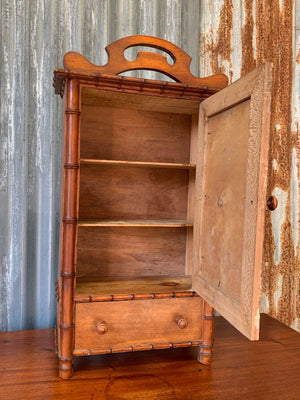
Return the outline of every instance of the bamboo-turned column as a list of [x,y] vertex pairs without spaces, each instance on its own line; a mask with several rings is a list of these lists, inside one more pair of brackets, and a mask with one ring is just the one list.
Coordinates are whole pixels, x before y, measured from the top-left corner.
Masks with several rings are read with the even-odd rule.
[[65,113],[65,136],[64,140],[63,177],[62,219],[61,238],[61,255],[60,278],[59,315],[59,346],[58,350],[59,362],[59,374],[62,379],[69,379],[72,375],[73,348],[74,346],[74,300],[75,274],[76,254],[75,250],[77,237],[78,197],[79,165],[79,119],[80,115],[79,96],[79,81],[75,79],[67,80],[66,86]]
[[198,354],[198,360],[201,364],[208,365],[211,363],[212,349],[213,329],[214,311],[213,307],[203,300],[202,324],[202,325],[202,343],[199,347]]

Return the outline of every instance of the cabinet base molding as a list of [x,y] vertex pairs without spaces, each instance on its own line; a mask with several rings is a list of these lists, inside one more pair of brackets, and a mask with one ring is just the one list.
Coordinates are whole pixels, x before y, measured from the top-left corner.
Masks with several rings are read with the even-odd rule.
[[102,354],[118,353],[125,352],[131,352],[151,350],[166,349],[185,347],[200,346],[203,341],[186,341],[188,342],[166,343],[160,343],[140,345],[124,347],[109,348],[99,349],[75,350],[73,354],[75,356],[84,356]]
[[159,293],[139,294],[117,295],[107,295],[103,296],[99,295],[83,297],[79,298],[75,297],[75,302],[78,303],[101,302],[120,301],[127,301],[140,300],[153,299],[153,300],[157,299],[176,298],[199,297],[195,292],[182,292],[176,293],[173,292],[169,293]]

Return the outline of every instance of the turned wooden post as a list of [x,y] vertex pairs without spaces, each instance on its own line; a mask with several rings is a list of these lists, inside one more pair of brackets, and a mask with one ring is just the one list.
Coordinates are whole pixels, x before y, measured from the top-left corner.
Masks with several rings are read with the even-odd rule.
[[72,369],[74,338],[74,305],[75,269],[76,261],[75,250],[77,238],[78,200],[79,158],[79,120],[80,116],[79,95],[79,81],[75,79],[71,79],[66,82],[67,88],[65,102],[65,130],[64,145],[63,168],[63,185],[62,214],[61,235],[62,239],[61,246],[61,257],[59,298],[60,310],[58,318],[58,338],[59,374],[62,379],[69,379],[72,375]]
[[199,363],[206,365],[210,365],[211,361],[212,351],[213,327],[214,317],[214,311],[213,307],[209,305],[206,301],[203,300],[202,326],[202,343],[199,347],[198,352],[198,357],[197,359]]

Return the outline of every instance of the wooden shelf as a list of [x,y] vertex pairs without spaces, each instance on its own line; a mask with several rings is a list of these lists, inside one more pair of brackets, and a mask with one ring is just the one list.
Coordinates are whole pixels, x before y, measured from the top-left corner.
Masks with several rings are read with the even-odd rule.
[[131,161],[115,160],[93,159],[81,159],[80,162],[81,165],[108,165],[115,166],[138,167],[162,168],[189,169],[193,170],[196,168],[196,164],[182,163],[175,163],[153,162]]
[[119,280],[99,278],[77,278],[76,283],[76,288],[75,301],[78,302],[101,301],[124,300],[132,300],[175,297],[191,297],[196,295],[192,290],[192,281],[190,276],[171,277],[165,276],[150,276],[148,277],[136,278],[128,280],[120,278],[115,278]]
[[79,220],[78,226],[89,227],[168,227],[172,228],[172,227],[176,228],[181,227],[193,227],[193,222],[189,220],[146,220],[140,219],[138,220]]

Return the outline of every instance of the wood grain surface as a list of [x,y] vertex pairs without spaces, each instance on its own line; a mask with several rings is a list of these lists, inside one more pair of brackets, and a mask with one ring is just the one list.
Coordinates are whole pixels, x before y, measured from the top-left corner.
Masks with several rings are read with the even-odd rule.
[[264,223],[266,203],[268,164],[268,154],[270,127],[269,123],[271,102],[270,95],[272,76],[272,64],[266,64],[257,68],[201,104],[199,123],[199,160],[196,171],[196,212],[194,220],[194,260],[193,289],[247,337],[257,341],[259,337],[259,323],[261,271],[263,259]]
[[[197,78],[191,74],[190,69],[191,57],[180,48],[174,44],[161,38],[143,35],[135,35],[122,38],[106,46],[106,51],[109,58],[107,64],[103,66],[96,66],[80,54],[73,51],[66,53],[64,57],[64,69],[76,72],[84,72],[89,71],[90,74],[96,74],[107,73],[113,75],[117,75],[123,72],[133,70],[150,70],[160,72],[179,82],[190,84],[213,86],[220,89],[227,85],[229,79],[223,74],[214,75],[204,78]],[[124,51],[129,47],[143,46],[150,47],[161,50],[170,55],[174,63],[170,66],[166,57],[160,54],[146,51],[139,52],[136,59],[132,61],[127,60],[124,55]]]
[[204,188],[204,198],[201,232],[202,250],[201,254],[202,274],[216,286],[230,295],[235,301],[240,301],[241,281],[241,269],[243,253],[244,230],[245,198],[247,171],[247,164],[248,142],[249,101],[246,101],[209,119],[209,134],[207,138],[206,174]]
[[101,167],[89,165],[80,167],[80,175],[79,212],[79,218],[84,219],[181,219],[187,219],[187,203],[189,176],[189,171],[181,169],[147,168],[134,167],[128,168],[121,166],[101,166]]
[[[184,98],[176,97],[178,98],[171,97],[155,96],[143,93],[141,97],[141,91],[136,92],[124,91],[101,90],[100,87],[87,86],[83,86],[81,93],[82,106],[95,106],[120,108],[130,110],[145,110],[154,112],[178,114],[197,114],[199,110],[199,105],[202,100],[212,94],[208,87],[204,93],[202,88],[198,88],[198,99],[188,99],[189,92]],[[168,86],[169,82],[156,81],[157,84],[161,84],[163,86]],[[140,89],[143,81],[136,78],[134,80],[138,80],[140,84]],[[121,81],[129,79],[124,77]],[[185,90],[189,90],[187,86]]]
[[168,275],[173,276],[184,275],[185,267],[185,257],[186,229],[192,228],[142,227],[88,227],[80,226],[78,233],[77,270],[77,276],[81,277],[85,276],[92,277],[126,277],[129,279],[133,277],[157,275]]
[[0,333],[0,400],[153,400],[289,400],[298,400],[300,391],[300,334],[265,315],[261,315],[261,340],[257,342],[249,342],[221,317],[215,319],[215,340],[212,366],[199,365],[196,361],[197,348],[187,348],[127,353],[77,358],[74,363],[75,373],[70,381],[62,381],[57,375],[57,359],[54,349],[54,331],[49,329],[43,330]]
[[[87,350],[88,353],[100,351],[104,349],[119,349],[131,347],[136,348],[140,345],[155,344],[165,344],[179,342],[200,341],[202,338],[202,327],[200,323],[202,315],[202,300],[199,296],[192,298],[169,298],[165,299],[136,301],[77,303],[76,308],[75,335],[75,348],[74,355],[78,351]],[[108,328],[105,334],[99,335],[96,329],[97,322],[104,321]],[[187,326],[183,329],[179,328],[176,318],[183,318],[187,320]]]
[[87,105],[82,105],[81,114],[81,149],[80,147],[81,158],[135,161],[189,163],[189,145],[191,121],[191,115],[157,112],[142,110],[135,110],[124,108],[111,107]]
[[77,301],[88,296],[107,295],[150,294],[148,293],[155,294],[168,292],[184,292],[191,291],[192,282],[190,276],[186,277],[180,276],[153,276],[141,278],[134,278],[130,279],[126,276],[122,279],[116,277],[103,279],[96,278],[92,279],[88,277],[86,278],[77,278],[76,285],[75,300]]

